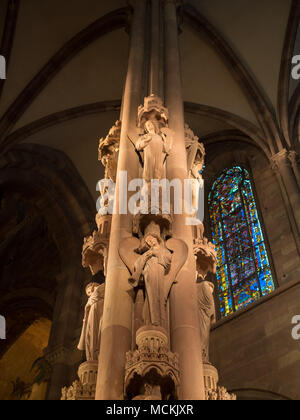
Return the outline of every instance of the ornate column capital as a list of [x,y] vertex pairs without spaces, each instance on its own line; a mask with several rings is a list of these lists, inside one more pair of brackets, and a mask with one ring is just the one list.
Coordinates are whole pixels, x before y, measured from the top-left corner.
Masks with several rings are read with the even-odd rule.
[[297,165],[299,162],[300,161],[299,156],[297,152],[293,150],[290,150],[288,154],[288,158],[292,164],[293,165]]
[[284,166],[290,166],[291,162],[289,160],[289,152],[285,149],[282,150],[273,156],[272,155],[270,159],[271,163],[271,168],[276,171],[277,171]]

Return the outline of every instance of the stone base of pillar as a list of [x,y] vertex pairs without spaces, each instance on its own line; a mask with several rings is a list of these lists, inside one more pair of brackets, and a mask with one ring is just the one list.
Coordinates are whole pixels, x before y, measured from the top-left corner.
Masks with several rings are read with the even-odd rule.
[[219,378],[218,372],[216,368],[211,364],[207,363],[204,363],[203,366],[204,381],[206,393],[207,394],[211,391],[216,391],[218,386]]
[[177,399],[177,392],[179,384],[179,372],[178,355],[171,352],[169,348],[169,342],[167,333],[163,328],[152,326],[144,326],[138,330],[136,336],[137,350],[128,352],[126,356],[125,381],[125,387],[124,391],[126,399],[137,400],[160,400]]
[[205,390],[206,400],[232,400],[232,401],[236,400],[236,395],[227,392],[226,388],[218,386],[219,378],[218,371],[213,365],[208,363],[204,363],[203,366],[204,378]]
[[98,361],[90,361],[84,363],[79,366],[78,373],[79,380],[75,381],[69,388],[65,387],[62,390],[62,395],[61,400],[95,400],[95,394],[97,378],[98,368]]

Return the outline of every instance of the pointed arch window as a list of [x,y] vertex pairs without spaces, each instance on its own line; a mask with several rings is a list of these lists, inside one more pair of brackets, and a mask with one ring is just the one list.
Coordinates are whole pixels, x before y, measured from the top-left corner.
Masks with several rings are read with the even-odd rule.
[[213,243],[216,247],[218,256],[217,277],[219,299],[221,318],[225,317],[243,308],[275,290],[274,284],[262,229],[259,218],[251,181],[249,173],[246,169],[239,166],[235,166],[229,170],[225,170],[222,174],[214,183],[209,195],[209,209]]

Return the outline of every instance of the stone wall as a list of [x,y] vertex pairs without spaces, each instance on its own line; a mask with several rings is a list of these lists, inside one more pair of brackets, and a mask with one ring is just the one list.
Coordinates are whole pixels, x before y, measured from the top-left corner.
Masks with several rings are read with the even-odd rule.
[[231,391],[240,391],[244,399],[247,392],[262,391],[268,391],[265,395],[278,394],[278,399],[283,397],[293,399],[300,399],[300,341],[292,339],[292,317],[300,314],[300,279],[283,286],[265,298],[232,316],[228,319],[218,322],[212,331],[211,342],[211,362],[218,368],[220,376],[220,383],[225,385]]

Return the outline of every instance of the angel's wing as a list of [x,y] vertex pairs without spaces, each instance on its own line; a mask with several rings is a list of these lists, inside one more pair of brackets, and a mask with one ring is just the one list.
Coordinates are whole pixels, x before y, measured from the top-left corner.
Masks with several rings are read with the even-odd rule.
[[119,248],[119,254],[121,259],[127,267],[131,275],[133,274],[134,270],[134,266],[136,261],[138,257],[138,254],[134,251],[139,247],[140,243],[139,239],[138,239],[134,237],[130,237],[121,241]]
[[188,255],[188,246],[183,240],[171,238],[166,243],[167,248],[173,253],[171,266],[169,274],[167,276],[165,283],[165,299],[167,302],[171,289],[172,285],[176,282],[176,279],[180,271],[184,265],[187,259]]

